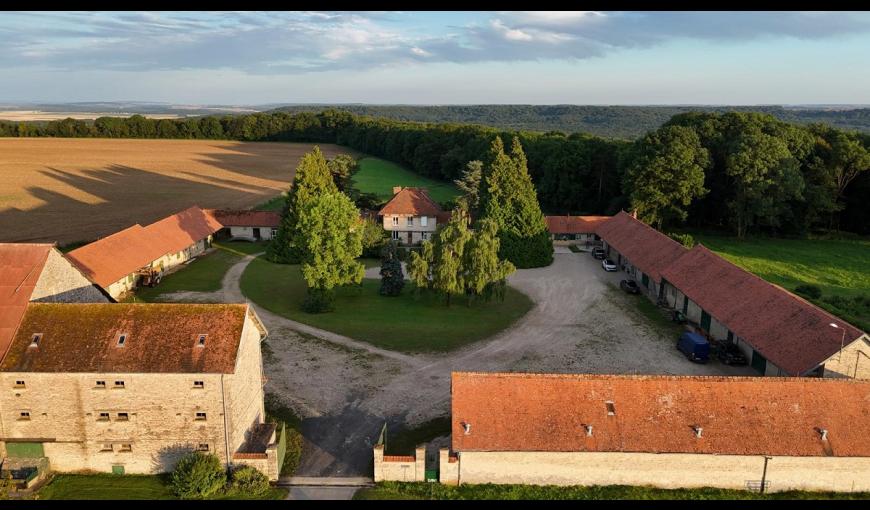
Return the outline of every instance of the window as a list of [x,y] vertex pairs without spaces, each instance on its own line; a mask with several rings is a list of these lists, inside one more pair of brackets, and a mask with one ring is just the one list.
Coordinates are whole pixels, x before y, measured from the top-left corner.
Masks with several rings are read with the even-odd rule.
[[276,228],[271,228],[271,237],[276,237],[278,233],[278,229]]
[[25,388],[25,381],[21,380],[17,380],[16,382],[15,380],[14,388]]
[[116,380],[114,383],[114,388],[117,389],[124,389],[125,387],[125,382],[122,380]]
[[413,217],[409,217],[408,216],[407,221],[406,225],[409,227],[411,227],[414,225],[413,221]]
[[420,220],[421,224],[421,226],[425,227],[428,226],[428,217],[426,216],[422,216]]
[[397,231],[392,231],[392,239],[395,240],[399,240],[399,232]]
[[132,450],[132,445],[127,443],[121,443],[118,452],[131,452]]
[[399,224],[399,219],[397,216],[393,216],[395,217],[392,217],[392,222],[393,226],[398,226]]
[[101,443],[100,451],[103,452],[109,452],[113,451],[113,445],[110,443],[103,443],[102,445]]
[[98,416],[97,421],[109,421],[110,419],[110,414],[107,412],[100,412]]
[[204,412],[196,412],[195,416],[195,420],[202,421],[206,420],[206,413]]
[[127,334],[121,334],[118,336],[117,345],[119,347],[123,347],[125,343],[127,338]]
[[126,412],[121,412],[117,414],[117,421],[129,421],[129,414]]
[[106,389],[106,381],[102,380],[98,380],[95,384],[95,389]]
[[198,451],[202,451],[206,452],[209,451],[209,445],[206,443],[199,443],[196,449]]
[[427,232],[422,232],[421,235],[421,239],[424,240],[428,240],[429,233]]
[[615,407],[614,402],[610,401],[606,401],[605,404],[606,404],[607,412],[608,415],[611,416],[615,415]]
[[23,421],[27,421],[31,419],[29,411],[22,411],[19,413],[19,417],[18,419]]
[[194,381],[193,385],[194,389],[203,389],[204,387],[204,381]]
[[206,341],[207,335],[205,334],[201,334],[198,336],[197,345],[199,347],[204,347]]
[[43,334],[41,333],[36,333],[32,335],[30,346],[31,347],[37,347],[42,338]]

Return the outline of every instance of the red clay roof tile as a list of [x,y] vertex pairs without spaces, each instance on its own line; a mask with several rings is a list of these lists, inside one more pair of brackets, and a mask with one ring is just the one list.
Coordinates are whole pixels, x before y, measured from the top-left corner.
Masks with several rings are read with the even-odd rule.
[[206,213],[198,207],[194,206],[144,227],[144,234],[150,243],[158,244],[161,255],[178,252],[215,233],[223,227],[214,217]]
[[610,216],[546,216],[545,219],[547,223],[550,234],[578,234],[595,233],[598,226],[611,218]]
[[49,253],[53,248],[53,244],[33,244],[1,243],[0,248],[0,360],[4,356],[25,311],[28,303],[41,274]]
[[71,251],[65,255],[71,261],[90,279],[103,288],[107,288],[112,284],[159,258],[165,253],[159,243],[147,238],[144,229],[141,225],[138,224]]
[[[248,306],[243,304],[136,304],[118,303],[104,304],[30,303],[26,311],[7,355],[0,365],[0,372],[85,372],[136,373],[233,373]],[[32,336],[37,333],[43,334],[38,347],[30,347]],[[207,334],[205,347],[197,347],[199,334]],[[120,333],[128,335],[122,348],[117,345]]]
[[379,215],[424,215],[437,217],[445,212],[431,199],[424,188],[406,187],[394,195],[392,199],[379,211]]
[[[827,456],[826,446],[830,447],[830,455],[841,457],[869,457],[870,451],[870,381],[842,379],[793,378],[644,376],[573,374],[457,373],[452,373],[452,450],[459,451],[632,452],[799,456]],[[828,441],[822,442],[818,428],[827,430]],[[612,401],[615,415],[608,415],[607,401]],[[693,426],[702,427],[701,438],[697,437]],[[592,425],[592,435],[587,437],[585,425]],[[471,426],[468,435],[462,425],[467,423]]]
[[609,219],[599,224],[595,232],[636,267],[657,281],[661,279],[660,272],[678,258],[688,251],[685,247],[623,211]]
[[830,326],[832,322],[846,329],[845,339],[847,344],[863,335],[862,331],[782,288],[772,284],[740,268],[701,245],[697,245],[661,272],[663,277],[739,337],[743,338],[766,358],[790,375],[798,376],[810,371],[836,353],[841,347],[843,332]]

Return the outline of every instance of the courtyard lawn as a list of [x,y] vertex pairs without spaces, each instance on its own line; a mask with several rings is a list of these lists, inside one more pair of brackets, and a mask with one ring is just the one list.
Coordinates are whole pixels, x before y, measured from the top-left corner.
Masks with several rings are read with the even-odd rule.
[[[121,475],[99,474],[83,475],[61,474],[55,476],[50,482],[38,491],[37,496],[39,500],[178,500],[167,483],[168,475]],[[272,500],[286,498],[288,489],[273,487],[264,495],[253,499]],[[210,499],[252,499],[233,493],[225,493]]]
[[752,238],[741,240],[731,237],[692,233],[696,240],[733,263],[767,280],[793,292],[800,285],[815,285],[822,290],[822,299],[810,299],[817,305],[866,330],[870,327],[870,311],[858,304],[844,306],[832,303],[832,299],[837,303],[837,296],[851,300],[862,295],[870,301],[870,240],[840,240]]
[[251,262],[241,277],[240,285],[245,296],[269,311],[297,321],[367,342],[382,348],[405,352],[440,352],[450,350],[489,337],[511,325],[533,307],[532,301],[519,291],[509,287],[504,302],[477,303],[469,307],[463,298],[455,298],[449,308],[445,306],[443,298],[430,294],[414,298],[408,282],[400,297],[385,297],[378,294],[380,281],[376,279],[364,279],[361,287],[338,289],[334,313],[310,314],[301,311],[300,306],[306,294],[306,287],[298,265],[273,264],[260,257]]
[[414,173],[397,164],[382,159],[371,157],[366,157],[359,160],[359,168],[352,177],[353,187],[361,192],[374,194],[384,201],[389,200],[393,195],[392,190],[393,186],[422,187],[427,189],[431,198],[439,203],[447,202],[460,195],[460,191],[451,183],[436,181]]
[[684,500],[761,499],[867,499],[870,494],[860,493],[802,492],[798,491],[776,492],[763,494],[741,490],[733,490],[710,488],[686,489],[661,489],[650,487],[626,486],[546,486],[524,485],[464,484],[456,486],[420,482],[416,483],[382,482],[371,488],[359,489],[353,499],[361,500],[425,499],[436,500],[608,500],[612,499],[631,500],[677,499]]

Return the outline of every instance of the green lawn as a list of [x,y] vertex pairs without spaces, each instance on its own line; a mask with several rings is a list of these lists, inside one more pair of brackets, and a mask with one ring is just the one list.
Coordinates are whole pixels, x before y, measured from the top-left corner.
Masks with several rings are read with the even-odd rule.
[[359,168],[352,178],[354,188],[361,192],[374,194],[385,201],[393,196],[392,190],[393,186],[402,186],[423,187],[427,189],[429,194],[436,202],[443,203],[451,200],[460,195],[459,190],[451,183],[436,181],[414,173],[407,169],[389,161],[371,157],[366,157],[359,160]]
[[248,298],[268,310],[291,319],[367,342],[388,349],[406,352],[446,351],[490,336],[504,329],[524,315],[534,305],[529,298],[513,288],[509,288],[504,302],[478,303],[468,308],[464,299],[455,299],[451,307],[446,307],[442,299],[431,294],[416,298],[411,295],[411,285],[407,284],[400,297],[383,297],[378,294],[380,280],[366,279],[361,287],[338,289],[335,312],[313,315],[301,311],[300,305],[306,293],[306,287],[298,265],[280,265],[258,258],[251,262],[241,277],[241,289]]
[[823,294],[821,299],[811,301],[865,330],[870,329],[870,311],[857,305],[845,309],[836,304],[836,296],[851,299],[864,295],[870,301],[870,240],[841,240],[750,238],[741,240],[731,237],[692,233],[696,240],[735,264],[769,281],[792,291],[799,285],[809,284],[819,287]]
[[244,255],[259,253],[265,251],[266,243],[257,243],[241,241],[214,243],[215,250],[198,258],[193,262],[164,277],[156,287],[139,287],[127,301],[132,302],[153,302],[160,301],[163,295],[179,291],[213,292],[220,289],[223,277],[231,266],[240,261]]
[[457,486],[451,486],[434,483],[416,483],[382,482],[371,488],[360,489],[353,498],[359,500],[429,499],[434,500],[612,500],[665,500],[669,499],[692,500],[753,499],[868,499],[870,493],[851,493],[805,492],[793,491],[762,494],[741,490],[731,490],[710,488],[688,489],[661,489],[649,487],[625,486],[544,486],[524,485],[464,484]]
[[[37,496],[39,500],[173,500],[177,499],[166,482],[166,476],[92,474],[94,475],[83,475],[61,474],[54,477],[48,484],[38,491]],[[283,488],[272,488],[268,493],[256,499],[286,499],[287,490]],[[249,499],[239,497],[235,494],[225,494],[211,499]]]

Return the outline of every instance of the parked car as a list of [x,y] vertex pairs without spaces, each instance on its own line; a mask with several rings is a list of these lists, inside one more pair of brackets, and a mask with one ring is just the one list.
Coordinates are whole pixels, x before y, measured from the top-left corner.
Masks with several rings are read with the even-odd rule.
[[632,280],[622,280],[620,283],[620,288],[626,292],[630,294],[639,294],[640,290],[636,282]]
[[705,363],[709,360],[710,348],[710,343],[701,334],[690,332],[684,332],[679,338],[676,347],[680,351],[691,361],[698,363]]
[[717,350],[716,356],[723,364],[735,366],[744,366],[748,364],[748,361],[746,357],[736,344],[726,342],[721,344]]
[[595,248],[592,250],[592,254],[593,258],[597,259],[602,260],[606,258],[606,254],[604,250],[601,248]]
[[606,271],[613,271],[613,272],[617,271],[617,267],[615,263],[611,260],[610,259],[606,259],[602,261],[602,266],[605,270]]

